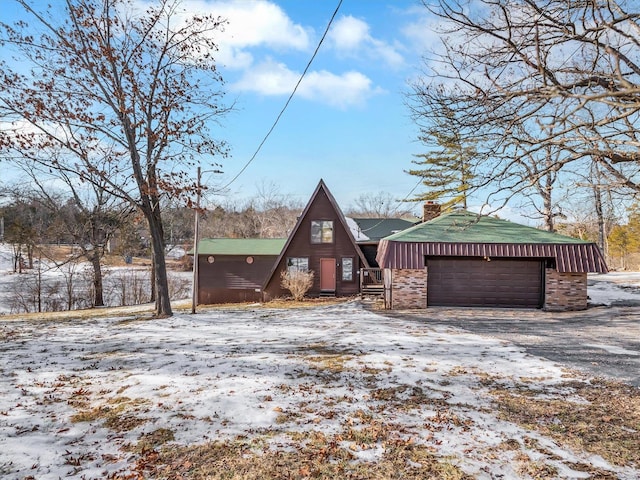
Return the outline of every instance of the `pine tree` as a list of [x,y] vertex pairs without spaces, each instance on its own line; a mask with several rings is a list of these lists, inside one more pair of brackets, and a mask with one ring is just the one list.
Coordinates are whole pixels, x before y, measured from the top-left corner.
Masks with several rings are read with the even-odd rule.
[[473,175],[471,162],[475,155],[475,149],[471,146],[465,145],[458,133],[446,131],[446,125],[441,126],[424,131],[420,138],[423,143],[435,145],[435,149],[427,153],[415,155],[418,159],[411,162],[422,168],[408,170],[408,174],[422,177],[422,184],[427,187],[426,191],[416,196],[413,200],[418,201],[436,201],[441,204],[443,212],[457,206],[467,209],[467,201],[472,185]]

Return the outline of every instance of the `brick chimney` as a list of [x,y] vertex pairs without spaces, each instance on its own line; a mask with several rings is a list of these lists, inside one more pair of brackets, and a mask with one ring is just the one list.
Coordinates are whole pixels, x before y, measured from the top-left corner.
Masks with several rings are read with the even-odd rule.
[[432,201],[427,201],[423,206],[423,211],[422,222],[426,222],[440,216],[441,212],[441,205]]

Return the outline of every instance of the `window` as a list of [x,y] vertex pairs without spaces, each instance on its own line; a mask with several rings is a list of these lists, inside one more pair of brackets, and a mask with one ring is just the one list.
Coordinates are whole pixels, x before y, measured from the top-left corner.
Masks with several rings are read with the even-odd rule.
[[288,257],[287,260],[287,271],[301,271],[305,272],[309,270],[309,261],[308,257]]
[[342,267],[342,281],[346,281],[350,282],[354,280],[354,276],[353,265],[354,265],[353,258],[349,257],[344,257],[341,259]]
[[333,221],[327,220],[316,220],[311,222],[311,244],[329,243],[333,243]]

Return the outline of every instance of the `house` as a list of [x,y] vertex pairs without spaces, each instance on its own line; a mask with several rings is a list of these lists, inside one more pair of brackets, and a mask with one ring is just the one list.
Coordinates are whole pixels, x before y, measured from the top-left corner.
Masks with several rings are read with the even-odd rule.
[[286,239],[247,239],[216,238],[200,240],[198,244],[198,304],[207,304],[242,302],[256,302],[262,300],[262,287],[275,262],[286,243]]
[[298,220],[279,256],[274,263],[263,287],[265,301],[289,294],[281,286],[281,273],[287,270],[314,271],[314,283],[306,295],[313,296],[347,296],[356,295],[360,292],[359,277],[360,268],[369,266],[366,259],[357,244],[344,216],[323,180],[320,181]]
[[370,267],[377,268],[378,266],[376,259],[379,241],[383,238],[411,227],[416,224],[416,220],[411,220],[399,218],[372,218],[346,217],[346,221],[350,228],[357,244],[362,251]]
[[539,308],[558,311],[587,309],[587,272],[604,273],[608,271],[602,255],[596,244],[487,216],[482,216],[462,210],[449,213],[382,239],[378,248],[377,261],[384,270],[385,304],[387,308],[425,308],[429,306],[473,306]]

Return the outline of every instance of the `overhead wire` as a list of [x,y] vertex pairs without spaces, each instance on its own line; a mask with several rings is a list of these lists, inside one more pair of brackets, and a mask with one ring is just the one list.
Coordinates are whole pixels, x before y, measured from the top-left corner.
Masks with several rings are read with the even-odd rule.
[[[297,91],[302,81],[306,75],[309,69],[324,41],[344,0],[339,1],[310,59],[297,82],[293,90],[279,113],[270,128],[265,135],[253,154],[238,173],[227,183],[219,190],[223,190],[227,188],[235,182],[253,162],[271,134],[273,132]],[[421,183],[421,178],[416,184],[394,209],[394,213],[398,211],[401,202],[405,202]],[[367,231],[378,226],[375,225],[365,230]]]
[[[402,202],[406,202],[409,196],[413,194],[413,193],[422,182],[424,177],[420,177],[418,181],[402,200],[398,201],[396,207],[392,210],[391,214],[396,214],[399,209]],[[383,223],[387,218],[383,218],[377,223],[365,229],[359,229],[360,232],[363,233],[367,232],[375,228]],[[393,217],[388,217],[389,219]]]
[[255,159],[265,143],[277,125],[298,89],[303,79],[307,73],[321,46],[325,39],[336,16],[342,4],[343,0],[339,0],[338,4],[332,15],[322,36],[319,41],[317,46],[294,88],[283,107],[270,128],[266,134],[249,160],[245,164],[241,170],[225,185],[220,189],[222,190],[226,189],[238,179]]

